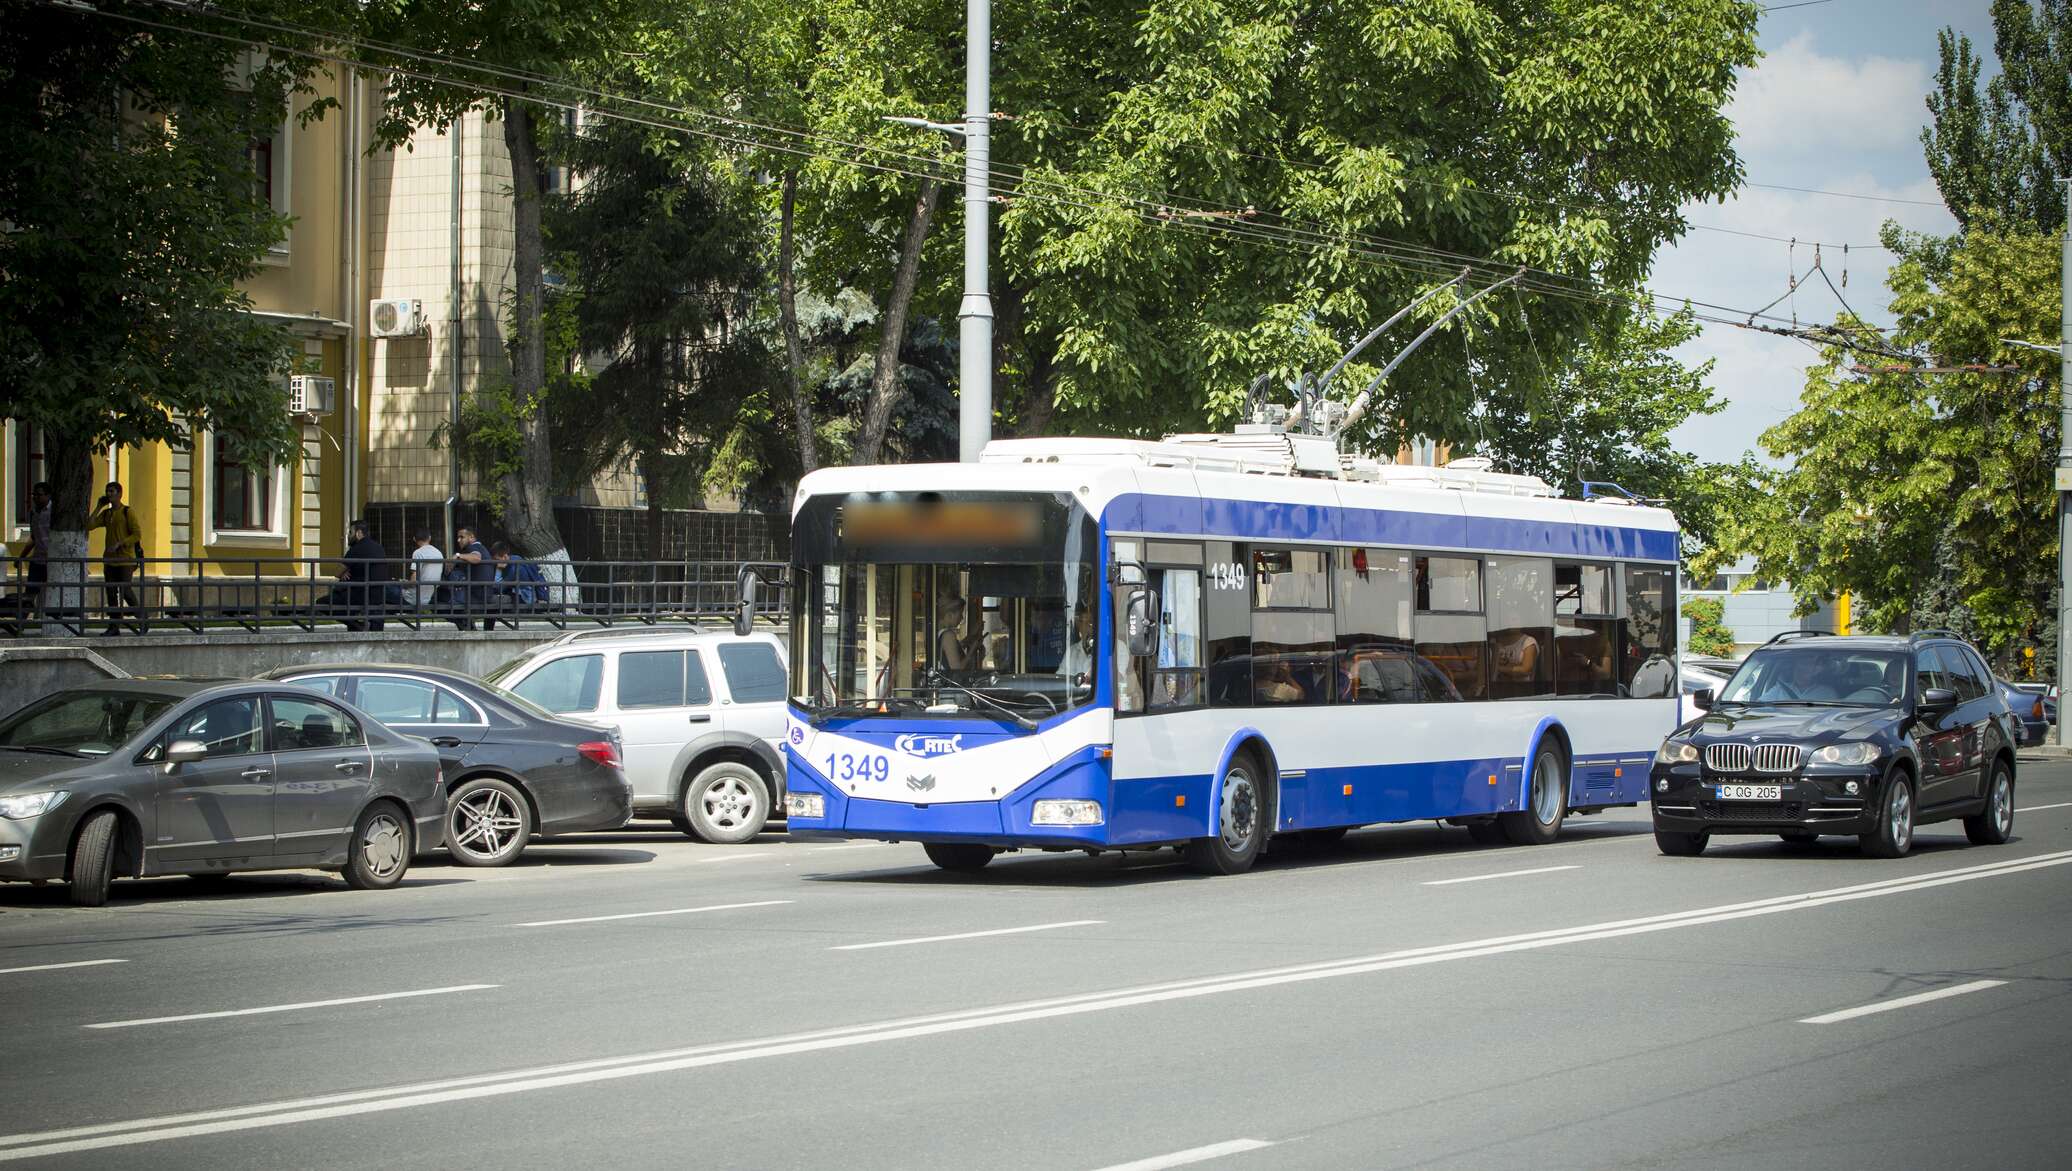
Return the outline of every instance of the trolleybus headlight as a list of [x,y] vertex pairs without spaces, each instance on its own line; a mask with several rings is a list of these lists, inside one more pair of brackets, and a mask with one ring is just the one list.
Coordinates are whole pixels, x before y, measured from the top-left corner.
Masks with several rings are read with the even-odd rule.
[[1055,826],[1084,826],[1099,825],[1103,823],[1102,809],[1097,801],[1074,799],[1047,799],[1035,801],[1032,813],[1032,824]]
[[1812,762],[1820,764],[1859,765],[1869,764],[1877,758],[1879,751],[1875,744],[1864,741],[1828,745],[1813,752],[1811,756]]
[[787,817],[810,818],[816,819],[825,817],[825,798],[823,794],[792,792],[786,794],[785,803]]
[[1693,762],[1699,759],[1699,752],[1696,746],[1688,741],[1669,739],[1663,743],[1656,756],[1656,762],[1671,764]]

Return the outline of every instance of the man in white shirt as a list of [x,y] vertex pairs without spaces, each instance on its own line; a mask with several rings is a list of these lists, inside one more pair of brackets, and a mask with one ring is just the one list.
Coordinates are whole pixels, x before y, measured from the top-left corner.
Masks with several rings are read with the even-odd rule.
[[429,607],[435,602],[446,556],[432,543],[430,531],[420,528],[413,533],[414,549],[411,555],[413,575],[416,584],[416,605],[420,608]]

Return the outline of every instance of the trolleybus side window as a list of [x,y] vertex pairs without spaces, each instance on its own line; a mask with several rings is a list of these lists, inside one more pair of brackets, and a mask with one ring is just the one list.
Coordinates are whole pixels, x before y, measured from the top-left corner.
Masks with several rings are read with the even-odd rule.
[[1483,614],[1481,561],[1474,558],[1420,554],[1415,557],[1416,603],[1415,635],[1417,654],[1430,661],[1447,677],[1455,693],[1445,698],[1475,700],[1487,699],[1487,621]]
[[1670,569],[1629,565],[1625,567],[1625,621],[1623,630],[1620,672],[1626,695],[1635,698],[1659,698],[1677,695],[1674,659],[1676,644],[1675,574]]
[[1312,705],[1332,703],[1337,687],[1333,656],[1334,632],[1328,585],[1327,556],[1322,550],[1257,545],[1250,547],[1254,605],[1251,633],[1251,661],[1253,702],[1263,705]]
[[1444,698],[1445,686],[1432,687],[1444,677],[1416,656],[1412,641],[1413,575],[1410,555],[1402,551],[1345,547],[1335,551],[1334,578],[1337,683],[1340,703],[1416,702]]
[[1619,684],[1613,652],[1620,638],[1612,566],[1600,564],[1555,563],[1554,569],[1555,591],[1555,682],[1558,695],[1617,695]]
[[1155,711],[1194,707],[1206,703],[1202,619],[1202,551],[1200,545],[1183,545],[1167,542],[1149,542],[1148,558],[1154,566],[1147,572],[1159,603],[1154,656],[1151,662],[1147,706]]
[[1250,662],[1251,646],[1250,582],[1244,548],[1230,541],[1205,542],[1204,621],[1203,633],[1207,652],[1206,666],[1209,701],[1214,706],[1249,706],[1252,702]]
[[1545,558],[1491,557],[1487,561],[1489,629],[1490,698],[1501,699],[1546,696],[1554,692],[1554,664],[1553,563]]

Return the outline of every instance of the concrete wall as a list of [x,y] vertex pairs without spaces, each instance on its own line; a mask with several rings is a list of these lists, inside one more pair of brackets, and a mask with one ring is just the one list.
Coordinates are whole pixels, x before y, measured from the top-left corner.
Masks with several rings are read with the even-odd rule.
[[[206,635],[153,634],[145,637],[95,640],[90,648],[65,639],[0,645],[0,709],[10,710],[47,690],[114,673],[243,678],[288,665],[339,662],[391,662],[443,667],[480,675],[561,632],[544,627],[529,630],[484,632],[394,630],[375,633],[324,631],[284,637],[279,633],[213,632]],[[78,656],[84,651],[112,669],[93,672]]]

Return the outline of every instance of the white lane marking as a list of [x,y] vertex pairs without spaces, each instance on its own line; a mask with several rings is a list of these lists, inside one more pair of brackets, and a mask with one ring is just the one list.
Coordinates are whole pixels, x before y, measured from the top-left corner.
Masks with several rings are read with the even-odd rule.
[[1034,932],[1073,927],[1102,924],[1106,921],[1090,920],[1080,920],[1028,926],[943,935],[836,946],[828,950],[863,950]]
[[2025,807],[2017,807],[2016,812],[2033,812],[2066,808],[2072,808],[2072,802]]
[[1561,865],[1504,872],[1425,882],[1420,885],[1438,886],[1477,882],[1489,880],[1550,873],[1578,869],[1578,865]]
[[35,1132],[0,1135],[0,1162],[365,1114],[635,1077],[687,1069],[979,1029],[1037,1020],[1557,946],[1820,907],[2072,864],[2072,850],[1851,886],[1623,920],[1274,969],[1245,972],[777,1036],[433,1081]]
[[498,988],[496,984],[472,984],[297,1003],[149,1018],[143,1018],[88,1024],[83,1027],[91,1029],[111,1029],[275,1013],[407,998],[421,997]]
[[2002,986],[2007,981],[1984,979],[1889,1000],[1879,1001],[1856,1007],[1802,1019],[1797,1023],[1810,1024],[1830,1024]]
[[96,959],[92,960],[54,963],[0,969],[0,975],[4,975],[127,963],[127,959]]
[[754,851],[743,853],[732,853],[714,857],[693,860],[694,864],[705,864],[723,862],[736,861],[769,856],[769,851]]
[[1275,1143],[1256,1139],[1238,1139],[1109,1166],[1099,1171],[1156,1171],[1203,1162],[1226,1156],[1269,1147]]
[[516,927],[543,927],[702,913],[707,912],[793,904],[796,900],[768,900],[764,901],[730,904],[725,904],[645,912],[628,913],[517,923]]

